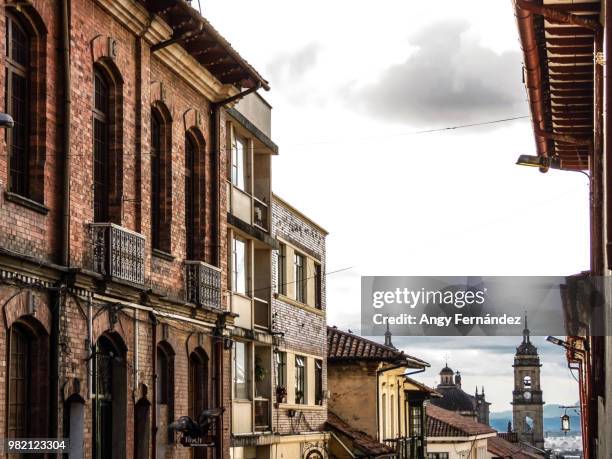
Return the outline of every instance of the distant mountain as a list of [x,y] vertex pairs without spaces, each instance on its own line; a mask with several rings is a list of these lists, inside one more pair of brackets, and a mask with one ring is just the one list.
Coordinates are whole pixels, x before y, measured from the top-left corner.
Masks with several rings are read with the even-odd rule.
[[[560,408],[561,405],[557,404],[544,404],[544,418],[560,418],[565,414],[565,409]],[[490,413],[490,419],[512,419],[512,413],[511,409],[506,411],[498,412],[494,412]],[[571,416],[578,416],[574,409],[567,410],[567,414]],[[574,405],[580,405],[577,401]]]
[[[562,408],[557,404],[546,404],[543,411],[544,419],[544,431],[553,433],[560,432],[560,427],[561,417],[565,414],[566,410]],[[502,432],[506,432],[508,423],[512,421],[513,416],[511,410],[509,410],[500,412],[490,413],[490,423],[493,428]],[[575,409],[568,409],[567,413],[570,417],[571,433],[580,434],[580,418]]]
[[[552,417],[550,418],[544,418],[544,431],[553,434],[561,434],[560,425],[560,417]],[[507,418],[490,419],[490,425],[496,430],[500,432],[507,432],[508,421],[512,420],[511,416]],[[571,431],[568,434],[580,435],[580,418],[577,416],[570,416]]]

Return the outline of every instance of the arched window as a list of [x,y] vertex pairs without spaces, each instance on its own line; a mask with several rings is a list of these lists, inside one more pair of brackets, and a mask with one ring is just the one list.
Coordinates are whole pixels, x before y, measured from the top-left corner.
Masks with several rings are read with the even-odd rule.
[[[198,348],[189,355],[189,369],[188,400],[188,414],[192,419],[197,420],[202,411],[209,408],[208,389],[209,391],[208,376],[208,364],[209,360],[207,355],[202,348]],[[193,458],[198,459],[206,457],[206,452],[201,448],[194,448]]]
[[14,119],[14,127],[9,131],[8,138],[9,162],[9,187],[12,192],[29,197],[29,168],[30,150],[29,141],[30,121],[29,92],[28,88],[30,76],[30,45],[27,32],[22,23],[13,14],[7,14],[6,19],[6,91],[6,110]]
[[8,345],[7,429],[6,433],[9,438],[21,438],[41,436],[45,436],[47,432],[48,392],[48,335],[42,330],[42,326],[34,326],[25,318],[13,323],[8,332],[9,336]]
[[110,108],[109,84],[104,75],[97,68],[94,72],[94,94],[93,117],[93,150],[94,172],[94,222],[107,222],[109,219],[109,202],[110,182],[109,178],[110,160],[109,140]]
[[9,438],[23,438],[27,437],[29,433],[28,422],[30,410],[30,387],[33,382],[31,378],[31,345],[30,340],[25,331],[20,325],[11,326],[10,337],[10,355],[9,378],[9,396],[8,411],[9,413],[7,431]]
[[158,344],[157,349],[156,376],[156,387],[158,431],[159,438],[164,441],[158,441],[159,444],[166,442],[172,444],[174,437],[172,431],[167,428],[174,419],[174,353],[169,345],[166,342]]
[[93,373],[93,414],[92,418],[93,424],[93,459],[118,458],[125,458],[126,401],[127,397],[125,359],[125,350],[117,344],[109,336],[103,335],[97,341],[95,348],[95,353]]
[[151,164],[151,232],[152,248],[169,254],[171,250],[170,228],[171,220],[171,182],[170,167],[172,143],[171,138],[171,120],[167,109],[160,104],[156,104],[151,110],[151,148],[150,152]]
[[196,193],[196,162],[198,155],[198,149],[196,141],[190,133],[187,132],[185,146],[185,217],[186,239],[186,259],[191,260],[196,260],[196,207],[195,203]]
[[197,349],[190,354],[189,361],[189,416],[195,419],[199,416],[202,411],[208,408],[208,357],[202,349]]
[[527,388],[531,387],[532,383],[532,381],[531,376],[528,375],[523,378],[523,387]]

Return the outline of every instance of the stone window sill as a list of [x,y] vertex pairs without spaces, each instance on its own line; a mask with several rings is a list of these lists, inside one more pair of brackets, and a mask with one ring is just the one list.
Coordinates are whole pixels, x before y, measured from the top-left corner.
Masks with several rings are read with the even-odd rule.
[[322,309],[316,308],[286,296],[281,293],[276,294],[276,298],[280,301],[287,303],[300,308],[304,310],[321,316],[325,316],[325,312]]
[[7,202],[8,201],[20,205],[36,212],[43,215],[47,215],[50,209],[43,204],[23,196],[19,194],[8,191],[5,191],[4,195]]
[[170,262],[174,261],[175,257],[169,253],[159,249],[153,248],[152,251],[152,255],[156,257]]

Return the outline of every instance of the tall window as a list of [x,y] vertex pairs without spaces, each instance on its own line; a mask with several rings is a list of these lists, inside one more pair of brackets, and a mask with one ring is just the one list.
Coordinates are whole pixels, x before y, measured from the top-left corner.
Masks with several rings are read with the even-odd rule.
[[383,392],[382,397],[381,406],[382,414],[381,418],[382,426],[382,439],[384,442],[384,440],[388,439],[387,432],[387,396]]
[[318,406],[323,404],[323,369],[322,360],[317,359],[315,362],[315,402]]
[[246,155],[247,149],[245,140],[237,136],[234,136],[232,150],[231,178],[232,184],[241,190],[246,191]]
[[93,120],[93,149],[94,171],[94,221],[99,222],[103,222],[108,221],[109,217],[108,207],[109,183],[109,87],[107,81],[99,71],[95,69],[94,74],[94,97]]
[[7,433],[9,438],[22,438],[27,437],[29,433],[28,423],[30,412],[30,384],[33,383],[31,375],[30,340],[24,329],[18,325],[13,325],[10,330],[9,384],[8,407],[8,422]]
[[295,404],[306,404],[306,384],[305,357],[297,355],[295,357]]
[[300,302],[305,303],[306,301],[306,289],[305,266],[305,257],[297,252],[294,255],[294,267],[295,289],[295,299]]
[[248,366],[249,362],[248,355],[248,347],[246,343],[240,342],[235,342],[234,351],[234,366],[233,370],[234,386],[234,399],[249,399],[249,373]]
[[152,110],[151,117],[151,220],[152,248],[169,252],[170,248],[162,236],[162,228],[165,224],[163,211],[164,201],[164,195],[163,186],[165,171],[166,138],[165,136],[167,127],[160,113],[156,110]]
[[201,349],[197,349],[190,354],[189,358],[188,409],[189,416],[193,419],[197,419],[201,412],[208,408],[208,357]]
[[419,437],[423,436],[423,407],[421,403],[410,405],[410,436],[415,437]]
[[9,187],[11,191],[24,196],[29,196],[29,122],[29,114],[31,109],[29,105],[28,94],[30,48],[27,33],[18,20],[11,15],[7,15],[6,20],[6,110],[14,119],[14,127],[9,131],[8,138],[9,162]]
[[125,452],[125,425],[127,400],[125,356],[107,336],[101,336],[98,340],[95,347],[95,356],[93,360],[93,411],[92,415],[93,427],[93,459],[103,459],[111,457],[121,457]]
[[391,438],[395,438],[395,403],[394,394],[390,394],[390,431],[389,433]]
[[317,263],[315,266],[314,280],[315,292],[315,308],[322,308],[322,269],[321,265]]
[[[167,426],[173,421],[174,399],[174,362],[172,350],[166,345],[159,344],[157,348],[156,375],[156,390],[157,402],[160,418],[158,422],[160,421]],[[162,435],[167,432],[167,442],[173,442],[173,433],[169,430],[165,428],[165,433],[162,429]]]
[[195,251],[196,235],[196,227],[195,222],[196,218],[195,199],[196,192],[195,187],[195,168],[197,153],[197,147],[191,135],[187,135],[185,146],[185,216],[186,238],[186,258],[193,261],[196,257]]
[[248,272],[247,268],[248,264],[247,256],[246,252],[247,248],[247,242],[239,238],[234,238],[232,244],[232,283],[233,291],[238,293],[245,294],[247,293]]
[[276,369],[276,387],[286,387],[286,353],[279,351],[275,353]]
[[277,285],[278,293],[286,295],[286,245],[281,243],[279,249],[277,253]]

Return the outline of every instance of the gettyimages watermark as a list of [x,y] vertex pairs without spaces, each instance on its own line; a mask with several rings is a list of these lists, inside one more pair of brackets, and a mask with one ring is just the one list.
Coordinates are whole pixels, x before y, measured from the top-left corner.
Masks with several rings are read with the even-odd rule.
[[606,313],[612,297],[612,282],[610,278],[581,275],[567,277],[557,276],[491,276],[475,277],[377,276],[361,277],[361,334],[367,336],[382,336],[389,329],[394,336],[520,336],[527,326],[532,335],[612,336],[612,325],[607,324]]

